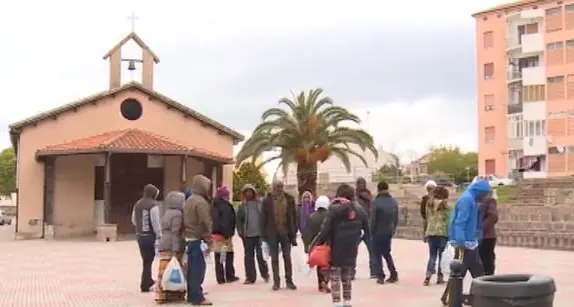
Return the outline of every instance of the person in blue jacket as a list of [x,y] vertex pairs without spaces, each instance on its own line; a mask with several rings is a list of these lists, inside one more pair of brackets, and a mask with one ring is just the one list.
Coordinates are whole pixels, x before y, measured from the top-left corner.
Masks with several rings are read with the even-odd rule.
[[[489,182],[485,180],[478,180],[470,185],[457,201],[451,214],[449,228],[449,244],[455,248],[455,259],[459,260],[463,262],[467,271],[470,271],[472,277],[475,278],[484,275],[477,248],[482,234],[482,222],[479,211],[479,203],[488,197],[492,192]],[[449,285],[448,282],[446,288],[441,298],[443,305],[448,306],[449,302]]]

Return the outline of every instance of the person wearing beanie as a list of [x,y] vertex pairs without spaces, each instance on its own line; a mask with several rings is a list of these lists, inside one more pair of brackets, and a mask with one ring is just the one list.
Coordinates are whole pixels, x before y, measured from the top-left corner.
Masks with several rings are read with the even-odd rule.
[[236,221],[236,215],[235,210],[230,201],[230,191],[225,185],[217,189],[212,208],[212,219],[213,223],[212,230],[214,244],[215,264],[215,269],[216,279],[219,284],[235,282],[240,279],[235,275],[234,262],[233,237],[235,233]]
[[[435,274],[437,274],[437,284],[444,284],[445,282],[444,276],[442,272],[441,264],[442,254],[447,245],[448,237],[449,209],[447,203],[449,193],[447,189],[443,187],[436,187],[433,191],[433,195],[427,200],[426,209],[427,227],[424,235],[429,248],[429,257],[427,262],[425,278],[423,284],[427,287],[430,283],[431,277]],[[438,259],[438,273],[436,267],[436,265]]]
[[[302,231],[302,240],[303,238],[305,252],[309,254],[313,242],[321,230],[321,226],[326,216],[330,203],[328,196],[319,196],[315,202],[315,211],[309,217],[307,221],[306,226]],[[317,272],[318,288],[319,292],[330,293],[330,289],[328,285],[328,268],[317,267]]]
[[423,236],[426,231],[427,226],[426,205],[433,193],[433,190],[437,187],[437,183],[433,180],[429,180],[424,184],[424,188],[427,194],[423,196],[420,205],[420,210],[421,216],[423,220]]

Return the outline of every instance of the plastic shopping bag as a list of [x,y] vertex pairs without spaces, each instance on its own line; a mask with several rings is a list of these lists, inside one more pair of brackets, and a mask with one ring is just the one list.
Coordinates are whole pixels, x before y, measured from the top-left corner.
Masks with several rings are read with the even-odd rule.
[[447,244],[446,248],[445,249],[442,254],[442,258],[440,263],[442,271],[445,275],[449,275],[450,273],[450,266],[451,262],[455,259],[455,251],[454,247],[450,244]]
[[161,283],[163,291],[186,291],[186,282],[184,274],[182,269],[178,261],[175,257],[172,257],[165,270],[162,277]]
[[308,263],[308,259],[307,254],[305,254],[301,249],[297,258],[297,264],[299,272],[306,276],[308,276],[312,273],[312,269]]
[[270,248],[268,243],[264,241],[260,244],[262,244],[262,251],[263,257],[265,261],[268,261],[270,257]]

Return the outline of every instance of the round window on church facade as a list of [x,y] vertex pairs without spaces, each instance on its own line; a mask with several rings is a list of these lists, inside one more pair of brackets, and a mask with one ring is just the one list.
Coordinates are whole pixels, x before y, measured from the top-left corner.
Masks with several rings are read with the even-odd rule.
[[120,110],[123,117],[128,120],[132,121],[137,120],[142,116],[143,110],[141,103],[137,100],[132,98],[128,98],[121,103]]

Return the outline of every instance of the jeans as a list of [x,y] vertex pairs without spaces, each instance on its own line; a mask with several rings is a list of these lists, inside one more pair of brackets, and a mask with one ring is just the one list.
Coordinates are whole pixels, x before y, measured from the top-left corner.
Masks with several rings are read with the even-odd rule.
[[247,237],[243,238],[244,254],[244,264],[246,277],[246,281],[255,282],[257,274],[256,275],[255,259],[257,262],[261,276],[264,280],[269,278],[269,271],[267,263],[263,257],[262,246],[261,242],[260,237]]
[[442,273],[441,264],[442,254],[446,246],[447,242],[447,238],[442,236],[428,236],[427,239],[427,244],[429,248],[429,258],[427,264],[426,271],[427,277],[429,277],[436,273],[436,264],[438,259],[438,275],[440,276],[444,275]]
[[140,283],[140,287],[141,291],[148,291],[155,282],[152,277],[152,266],[155,256],[155,239],[156,239],[154,235],[137,235],[137,241],[142,261],[142,269]]
[[481,261],[483,265],[485,275],[493,275],[495,271],[495,259],[496,257],[495,252],[496,238],[489,238],[487,239],[483,239],[479,244],[478,248]]
[[204,254],[201,249],[201,240],[194,240],[186,243],[187,247],[187,255],[188,259],[187,266],[187,301],[193,304],[198,304],[205,300],[202,285],[204,281],[206,272],[206,263]]
[[[368,241],[364,235],[358,243],[360,245],[361,242],[365,243],[366,246],[368,251],[369,257],[369,266],[370,276],[372,277],[376,276],[376,269],[375,262],[376,264],[375,254],[373,251],[373,247],[372,242]],[[353,269],[353,277],[355,274],[356,269]]]
[[285,274],[285,278],[287,282],[292,282],[292,271],[291,248],[291,241],[287,235],[277,234],[276,238],[271,239],[267,242],[269,245],[271,259],[271,263],[273,274],[273,280],[276,284],[280,282],[279,269],[279,246],[280,246],[284,264]]
[[373,242],[374,264],[373,262],[375,276],[379,278],[384,278],[385,276],[382,259],[384,258],[388,268],[391,277],[396,277],[397,273],[395,265],[391,253],[391,248],[392,236],[373,236]]

